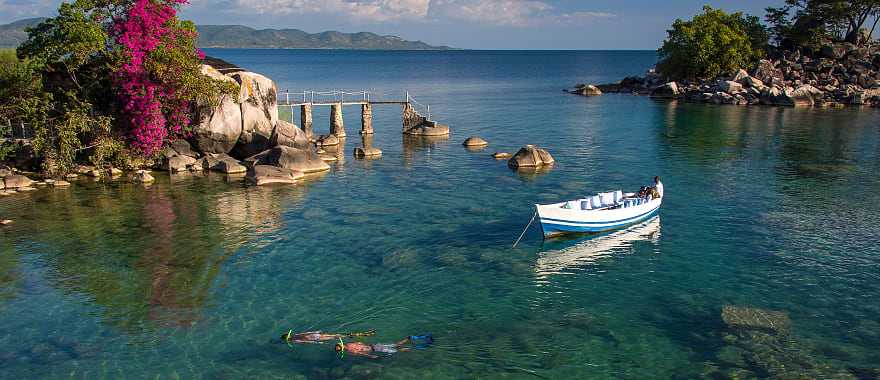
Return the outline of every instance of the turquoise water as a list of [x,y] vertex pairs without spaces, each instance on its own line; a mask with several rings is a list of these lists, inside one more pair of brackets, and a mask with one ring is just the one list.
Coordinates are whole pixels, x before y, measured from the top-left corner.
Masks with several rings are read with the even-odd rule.
[[[148,187],[122,182],[79,180],[69,189],[50,189],[0,198],[0,215],[16,222],[0,230],[0,362],[3,378],[267,378],[350,379],[591,378],[601,379],[696,378],[876,378],[880,362],[880,165],[880,111],[868,109],[816,110],[678,104],[619,94],[586,99],[559,91],[575,83],[609,81],[644,71],[654,61],[652,52],[378,52],[214,50],[209,53],[275,78],[280,88],[369,90],[391,94],[408,90],[454,130],[449,140],[402,139],[398,106],[374,110],[375,145],[385,152],[379,160],[355,160],[350,152],[358,143],[359,110],[346,108],[347,142],[332,170],[296,186],[248,187],[238,177],[157,174],[158,182]],[[659,219],[600,237],[543,242],[534,225],[516,250],[509,248],[533,213],[531,205],[646,184],[653,175],[663,176],[667,196]],[[277,338],[288,329],[379,330],[369,342],[393,342],[409,334],[434,333],[435,346],[378,360],[336,357],[330,346],[285,346]],[[722,307],[730,305],[785,312],[791,327],[777,334],[731,329],[721,318]],[[529,142],[547,148],[558,162],[551,170],[517,173],[489,156],[493,151],[513,151]],[[472,134],[491,142],[484,151],[467,151],[459,143]],[[329,110],[315,112],[316,131],[327,131]]]

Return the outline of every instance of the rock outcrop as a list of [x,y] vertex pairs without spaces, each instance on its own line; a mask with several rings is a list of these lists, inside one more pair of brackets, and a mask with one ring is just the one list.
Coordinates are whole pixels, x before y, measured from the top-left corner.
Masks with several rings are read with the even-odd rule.
[[549,152],[534,145],[527,145],[523,147],[508,161],[508,165],[513,168],[532,168],[552,165],[555,161]]
[[846,43],[827,45],[817,52],[777,51],[772,54],[773,58],[759,61],[749,70],[740,69],[729,75],[696,81],[670,82],[664,83],[661,76],[652,69],[647,72],[644,77],[628,77],[617,83],[595,86],[605,92],[622,92],[638,94],[648,94],[653,97],[706,103],[748,105],[759,104],[781,106],[815,106],[830,107],[844,105],[867,105],[880,106],[880,43],[874,42],[861,47]]
[[[193,128],[193,136],[191,140],[196,148],[203,153],[229,153],[237,143],[242,131],[242,119],[241,108],[234,97],[222,96],[217,106],[213,107],[204,103],[198,105],[197,120]],[[235,80],[206,65],[202,65],[203,73],[213,78],[235,84]]]
[[241,158],[250,156],[269,148],[269,141],[278,118],[277,99],[277,88],[272,80],[260,74],[249,72],[237,72],[231,75],[240,86],[239,98],[242,124],[241,134],[232,152],[233,156]]

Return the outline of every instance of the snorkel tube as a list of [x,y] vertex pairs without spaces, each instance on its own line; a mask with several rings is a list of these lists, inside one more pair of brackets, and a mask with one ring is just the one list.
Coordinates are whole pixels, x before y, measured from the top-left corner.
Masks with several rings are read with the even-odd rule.
[[291,342],[293,339],[293,334],[292,329],[289,329],[289,330],[285,338],[285,341],[287,345],[289,348],[293,348],[294,347],[291,343]]
[[337,343],[335,347],[339,354],[340,358],[340,359],[344,359],[345,348],[345,344],[342,338],[343,337],[338,337],[339,341],[339,343]]

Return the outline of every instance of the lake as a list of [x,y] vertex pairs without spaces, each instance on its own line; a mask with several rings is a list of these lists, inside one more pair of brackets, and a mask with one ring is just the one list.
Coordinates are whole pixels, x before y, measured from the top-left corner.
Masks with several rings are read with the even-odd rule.
[[[348,139],[331,171],[294,186],[248,187],[239,176],[154,173],[158,182],[147,187],[122,181],[77,180],[70,189],[47,189],[0,198],[0,216],[16,221],[0,230],[0,362],[3,378],[80,378],[491,379],[806,378],[877,379],[880,367],[880,112],[875,109],[805,109],[684,104],[618,94],[587,98],[561,92],[574,84],[608,82],[643,73],[656,59],[651,51],[490,51],[392,52],[305,50],[208,50],[209,54],[271,77],[281,90],[366,90],[391,99],[408,91],[454,132],[449,139],[403,139],[400,106],[374,106],[374,145],[384,151],[380,160],[356,160],[350,152],[360,143],[358,107],[344,108]],[[665,183],[664,205],[657,219],[603,236],[545,241],[534,224],[516,250],[510,247],[532,216],[535,203],[551,203],[607,190],[636,189],[656,175]],[[289,330],[378,331],[367,343],[393,342],[412,334],[434,334],[434,346],[375,360],[335,355],[332,345],[285,345],[278,337]],[[523,144],[538,144],[556,157],[550,170],[516,172],[490,156],[494,151],[516,152]],[[329,108],[314,109],[315,132],[329,130]],[[475,134],[491,143],[482,151],[468,151],[460,143]]]

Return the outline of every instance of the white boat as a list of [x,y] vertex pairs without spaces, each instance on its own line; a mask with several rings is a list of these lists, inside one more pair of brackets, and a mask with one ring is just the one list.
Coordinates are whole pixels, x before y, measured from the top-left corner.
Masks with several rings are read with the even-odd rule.
[[535,205],[545,238],[568,233],[595,233],[617,229],[646,220],[658,213],[662,202],[662,198],[641,198],[632,193],[625,194],[621,191],[612,191],[581,199],[546,205]]

